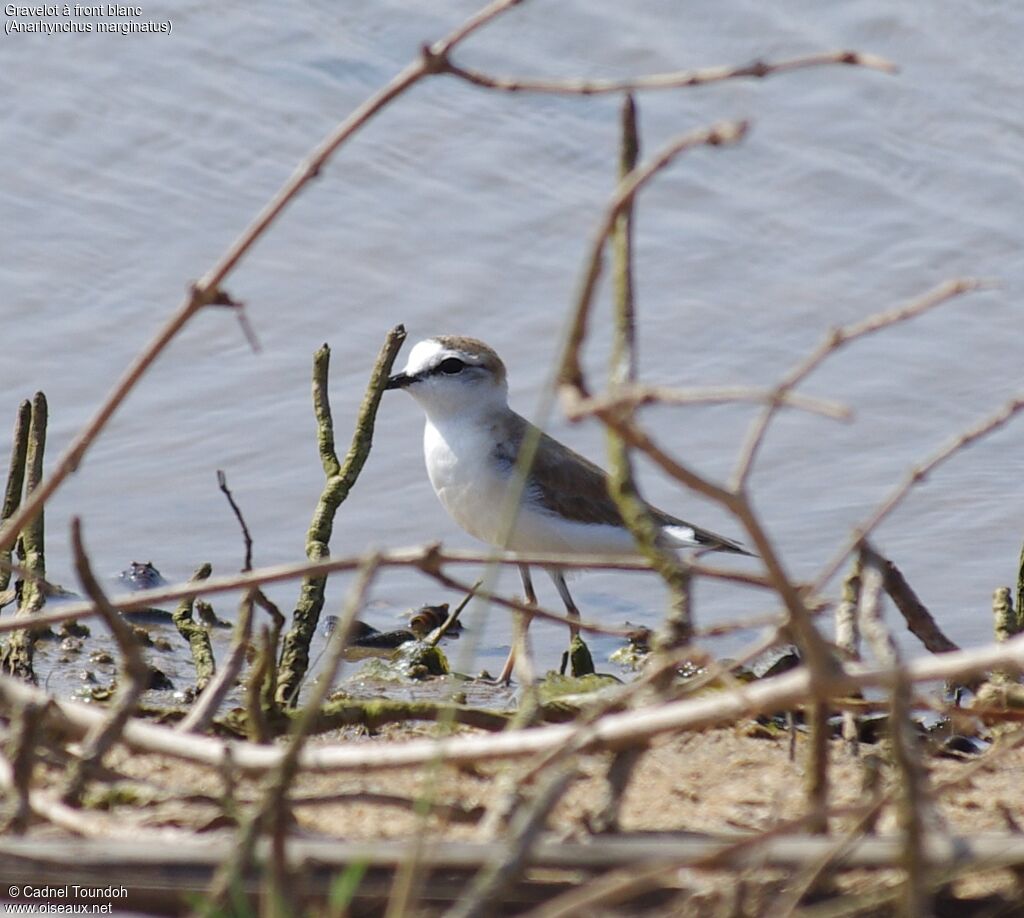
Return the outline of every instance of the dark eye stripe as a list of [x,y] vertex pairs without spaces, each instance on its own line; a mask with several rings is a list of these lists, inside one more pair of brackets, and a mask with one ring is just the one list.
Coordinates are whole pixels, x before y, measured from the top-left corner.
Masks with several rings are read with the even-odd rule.
[[438,365],[437,370],[443,374],[452,375],[460,373],[467,366],[460,358],[450,357],[444,360]]

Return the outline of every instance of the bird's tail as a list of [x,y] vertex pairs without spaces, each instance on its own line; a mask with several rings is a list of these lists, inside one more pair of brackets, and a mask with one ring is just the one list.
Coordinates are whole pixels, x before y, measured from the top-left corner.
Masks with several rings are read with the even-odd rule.
[[738,542],[697,527],[673,525],[663,527],[664,534],[684,547],[693,547],[713,551],[720,551],[754,557],[754,553],[747,550]]

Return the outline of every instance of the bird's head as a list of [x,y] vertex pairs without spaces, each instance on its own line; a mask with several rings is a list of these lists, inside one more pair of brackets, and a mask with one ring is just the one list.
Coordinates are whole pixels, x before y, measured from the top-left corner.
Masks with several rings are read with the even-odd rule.
[[447,416],[473,414],[507,406],[507,383],[505,367],[498,355],[487,345],[477,339],[455,336],[440,336],[418,342],[411,350],[405,369],[389,378],[386,389],[404,389],[418,401],[431,419],[439,419]]

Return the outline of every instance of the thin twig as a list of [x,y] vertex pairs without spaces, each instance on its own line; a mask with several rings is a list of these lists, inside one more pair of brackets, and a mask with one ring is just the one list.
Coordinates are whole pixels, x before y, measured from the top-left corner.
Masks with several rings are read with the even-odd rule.
[[990,286],[977,279],[966,278],[947,281],[931,291],[901,307],[878,313],[851,325],[834,328],[812,352],[783,378],[775,388],[775,397],[757,420],[752,424],[738,458],[732,481],[736,490],[745,490],[756,458],[771,424],[786,397],[830,356],[849,343],[892,326],[915,318],[961,295]]
[[915,724],[911,718],[911,683],[905,674],[895,640],[885,625],[881,612],[881,596],[883,588],[883,573],[877,564],[879,556],[867,549],[862,552],[863,567],[859,619],[860,629],[870,644],[878,662],[891,668],[896,676],[891,691],[890,735],[893,757],[901,782],[900,786],[899,821],[904,833],[905,848],[902,860],[905,873],[902,914],[907,918],[930,913],[928,905],[928,866],[923,846],[925,813],[930,804],[926,786],[926,776],[918,761],[919,755]]
[[722,146],[734,144],[744,137],[748,129],[748,123],[744,121],[724,122],[690,132],[677,138],[660,151],[651,161],[631,172],[622,182],[606,208],[588,253],[585,270],[573,311],[571,326],[560,362],[558,379],[567,408],[571,409],[576,399],[588,396],[580,355],[580,350],[586,334],[590,310],[602,268],[604,247],[614,228],[617,218],[646,184],[684,152],[699,146]]
[[817,677],[828,679],[835,665],[827,646],[814,624],[805,598],[807,591],[799,588],[788,576],[774,545],[753,509],[745,493],[730,491],[710,481],[674,459],[656,444],[649,435],[631,420],[620,415],[609,413],[601,416],[602,421],[613,428],[631,445],[643,452],[672,477],[688,487],[711,498],[731,512],[744,527],[765,567],[769,580],[786,607],[794,640],[799,646],[805,661]]
[[509,838],[504,850],[481,869],[463,900],[447,913],[450,918],[479,918],[493,914],[505,891],[521,874],[527,865],[531,851],[541,835],[555,806],[568,790],[577,775],[574,766],[554,771],[536,792],[532,800],[520,806],[507,833]]
[[13,729],[10,739],[10,767],[11,787],[15,794],[15,807],[7,827],[15,834],[22,834],[27,827],[31,811],[31,788],[33,773],[38,757],[38,745],[39,735],[46,707],[36,702],[28,702],[15,709],[11,721]]
[[[693,633],[691,575],[685,564],[674,551],[664,545],[660,528],[640,493],[634,477],[630,444],[608,420],[614,414],[623,415],[623,409],[609,409],[597,415],[605,422],[607,446],[610,464],[609,492],[640,553],[649,560],[666,584],[670,598],[668,613],[658,641],[658,647],[669,652],[690,641]],[[609,373],[610,386],[633,384],[637,376],[637,359],[633,267],[633,217],[634,195],[629,195],[618,210],[613,225],[611,241],[614,259],[614,333]],[[619,166],[619,188],[615,197],[623,197],[623,187],[634,178],[639,156],[639,139],[635,101],[628,95],[622,105],[622,135]]]
[[241,529],[245,547],[245,554],[243,572],[248,572],[252,570],[252,555],[253,541],[242,512],[235,500],[232,493],[227,484],[226,474],[221,470],[217,470],[216,474],[219,488],[225,496],[238,522]]
[[339,670],[356,615],[362,607],[368,590],[378,569],[378,560],[375,554],[365,559],[350,590],[337,625],[329,640],[324,668],[301,712],[293,721],[291,740],[281,753],[266,782],[262,799],[241,829],[235,853],[221,868],[211,890],[211,899],[216,903],[223,901],[240,872],[251,861],[254,848],[260,832],[268,828],[279,838],[282,832],[287,796],[296,775],[302,766],[301,755],[306,739],[314,725]]
[[[635,632],[634,628],[612,626],[570,617],[565,614],[550,610],[530,602],[511,599],[478,587],[475,594],[482,600],[535,618],[569,626],[579,631],[628,638]],[[427,575],[446,587],[467,593],[472,586],[447,574],[434,566],[428,558],[425,564],[417,566]]]
[[820,591],[854,550],[898,507],[915,486],[926,479],[928,475],[945,462],[974,443],[1001,428],[1016,416],[1024,407],[1024,397],[1019,397],[1011,400],[997,413],[981,421],[958,436],[922,463],[909,471],[905,478],[875,510],[861,523],[855,526],[847,542],[826,565],[814,584],[814,591]]
[[460,602],[444,621],[427,636],[424,642],[430,646],[436,646],[440,641],[457,623],[462,613],[469,603],[476,595],[483,582],[482,578],[474,583]]
[[742,386],[728,386],[685,389],[635,384],[620,384],[609,388],[604,394],[583,399],[571,405],[567,412],[568,420],[575,422],[602,412],[637,408],[652,405],[711,405],[740,403],[769,404],[780,402],[785,407],[801,410],[838,420],[849,420],[853,415],[848,407],[833,400],[810,397],[790,392],[779,395],[776,391]]
[[445,61],[444,72],[477,86],[497,91],[581,95],[611,94],[692,87],[737,78],[761,78],[811,67],[840,64],[864,67],[888,73],[898,72],[896,66],[880,56],[848,50],[819,53],[772,63],[758,60],[743,66],[721,66],[653,74],[619,80],[584,80],[526,79],[495,76]]

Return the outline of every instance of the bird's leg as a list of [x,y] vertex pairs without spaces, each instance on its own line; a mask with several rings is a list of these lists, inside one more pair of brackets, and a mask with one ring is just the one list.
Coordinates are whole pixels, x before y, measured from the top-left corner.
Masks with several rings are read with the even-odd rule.
[[[498,681],[508,684],[511,680],[511,676],[517,659],[517,651],[520,662],[520,678],[524,684],[532,681],[532,677],[527,644],[527,632],[533,617],[525,613],[517,613],[514,618],[514,634],[511,648]],[[527,605],[534,606],[538,603],[528,565],[520,564],[519,569],[524,591],[524,598]]]
[[[580,613],[572,598],[567,585],[564,574],[560,569],[549,568],[548,573],[553,581],[564,604],[570,619],[580,619]],[[573,642],[579,634],[579,630],[574,624],[570,624],[570,650],[564,653],[560,670],[563,675],[568,667],[569,660]]]
[[[565,606],[569,617],[578,620],[580,617],[580,611],[574,602],[568,589],[564,574],[560,569],[549,569],[548,573],[552,579]],[[577,637],[579,633],[579,628],[570,623],[570,638],[571,640]]]

